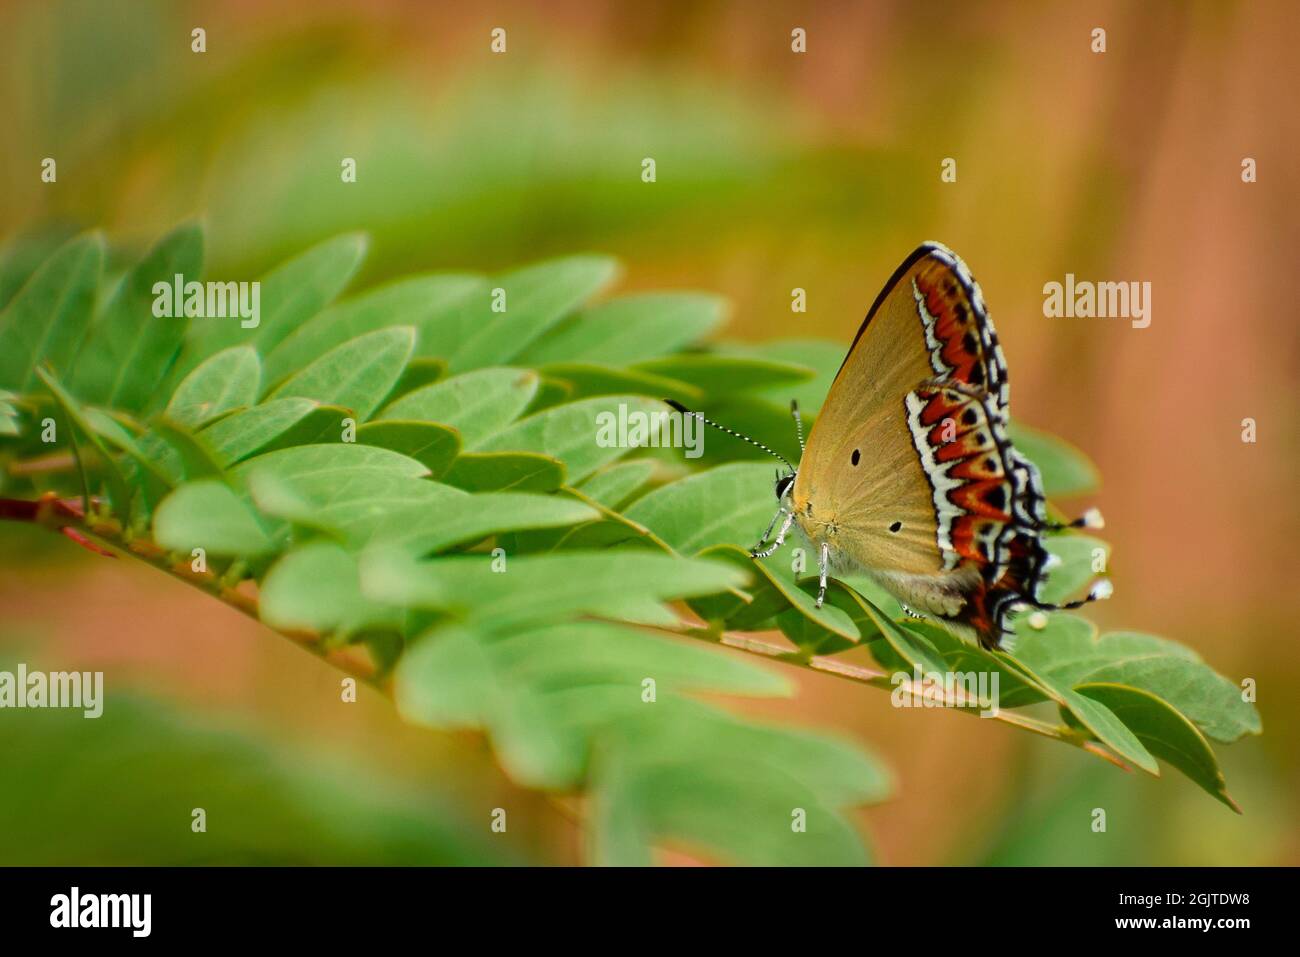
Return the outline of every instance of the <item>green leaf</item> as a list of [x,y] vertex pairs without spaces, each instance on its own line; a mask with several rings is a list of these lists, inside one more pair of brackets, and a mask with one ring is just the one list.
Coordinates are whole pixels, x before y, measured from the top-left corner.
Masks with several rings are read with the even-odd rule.
[[15,436],[19,434],[18,417],[18,410],[14,401],[18,397],[13,393],[0,388],[0,436]]
[[339,545],[326,542],[314,542],[289,551],[271,567],[261,585],[259,596],[259,613],[262,620],[271,627],[284,630],[312,632],[323,635],[336,633],[348,635],[358,631],[380,628],[401,629],[405,616],[401,609],[369,601],[360,592],[358,564],[355,555]]
[[667,545],[642,526],[632,523],[623,516],[609,509],[575,489],[566,488],[559,491],[561,495],[585,504],[599,516],[589,521],[567,527],[541,530],[523,530],[502,537],[498,542],[511,554],[530,554],[559,550],[588,550],[606,548],[626,543],[633,543],[671,552]]
[[876,626],[882,638],[901,659],[914,669],[926,674],[943,674],[951,670],[946,660],[925,636],[908,628],[902,627],[891,619],[868,599],[854,592],[849,592]]
[[[1051,700],[1052,692],[1039,686],[1033,679],[1000,657],[985,651],[972,642],[965,641],[938,624],[927,620],[909,620],[895,623],[902,632],[915,634],[923,639],[943,657],[947,671],[954,673],[987,673],[991,676],[996,674],[998,681],[998,704],[1000,708],[1009,709]],[[901,655],[883,640],[873,643],[871,649],[878,662],[885,668],[907,667],[906,657]],[[873,598],[873,604],[880,608],[879,598]],[[861,583],[855,582],[855,592]]]
[[155,421],[153,425],[154,433],[173,447],[180,457],[186,478],[220,478],[224,476],[224,467],[220,459],[204,439],[182,425],[169,421],[164,417]]
[[[310,410],[302,418],[260,450],[262,454],[283,449],[312,445],[331,445],[355,441],[353,429],[356,423],[355,411],[336,405],[323,405],[312,401]],[[299,399],[274,401],[311,401]]]
[[[868,864],[859,836],[836,809],[848,804],[879,800],[891,790],[889,776],[872,757],[835,738],[741,722],[694,702],[674,698],[661,701],[651,713],[643,708],[610,729],[612,742],[593,771],[595,799],[592,827],[597,862],[630,865],[650,863],[650,847],[665,840],[719,856],[725,864]],[[796,808],[804,812],[802,832],[792,827]],[[752,827],[754,821],[768,822],[771,827]]]
[[398,399],[383,410],[378,418],[439,422],[459,430],[465,449],[473,449],[517,419],[535,397],[539,382],[537,374],[528,370],[505,368],[485,368],[453,377],[416,390]]
[[579,483],[578,488],[589,498],[611,509],[617,509],[648,482],[656,470],[656,464],[649,460],[633,460],[613,464],[602,469]]
[[432,274],[405,278],[377,288],[326,309],[292,331],[275,346],[266,357],[266,382],[273,385],[339,346],[364,334],[395,326],[410,326],[417,331],[415,354],[420,355],[428,351],[442,320],[464,305],[468,298],[483,291],[486,282],[479,276],[452,274]]
[[[1010,661],[984,650],[973,642],[962,640],[941,625],[925,620],[910,619],[899,623],[897,619],[893,622],[904,632],[919,636],[943,657],[947,670],[956,674],[980,674],[997,675],[998,706],[1007,709],[1053,700],[1053,691],[1039,686],[1035,680],[1014,666],[1014,654]],[[881,641],[871,642],[871,652],[883,668],[906,667],[906,659],[899,654],[881,636]],[[872,597],[872,605],[880,608],[880,597]],[[862,586],[855,580],[854,591]]]
[[622,441],[630,436],[619,435],[619,421],[633,421],[642,415],[653,418],[665,417],[667,408],[660,402],[637,396],[613,396],[593,398],[551,408],[529,417],[498,433],[475,448],[480,451],[533,451],[558,459],[564,463],[570,483],[579,482],[600,467],[625,455],[633,447]]
[[210,479],[184,484],[160,503],[153,517],[154,538],[162,547],[188,554],[195,548],[202,548],[210,555],[250,558],[273,552],[275,545],[257,515],[231,488],[218,480]]
[[310,461],[285,459],[290,450],[257,457],[235,468],[235,477],[246,480],[262,511],[302,525],[327,531],[355,549],[374,543],[403,549],[417,555],[480,539],[494,533],[513,529],[561,526],[593,518],[596,512],[582,504],[558,498],[520,493],[489,493],[474,495],[423,478],[401,464],[418,462],[389,452],[395,462],[352,454],[324,454],[327,449],[383,450],[366,446],[318,446]]
[[[749,866],[812,866],[857,867],[872,863],[853,826],[841,814],[819,802],[813,789],[801,787],[772,788],[775,768],[762,774],[691,760],[670,761],[623,775],[603,777],[597,783],[590,826],[593,861],[606,866],[649,866],[655,863],[652,848],[661,842],[688,849],[723,864]],[[787,818],[795,812],[811,816],[812,823],[796,834],[789,825],[777,827],[783,811]],[[752,825],[756,821],[766,822],[767,827]]]
[[188,360],[181,371],[186,372],[205,357],[233,345],[253,344],[262,355],[269,355],[281,341],[338,296],[349,283],[364,256],[368,243],[364,234],[346,234],[326,241],[283,263],[260,279],[259,318],[257,326],[244,329],[239,321],[221,319],[194,325]]
[[96,436],[114,448],[126,453],[140,468],[134,475],[125,467],[122,471],[129,487],[147,483],[151,476],[156,484],[147,490],[151,493],[168,490],[185,478],[185,462],[159,435],[149,432],[137,437],[112,416],[100,409],[89,408],[81,410],[85,424],[92,429]]
[[446,483],[470,491],[520,491],[549,492],[560,488],[564,484],[565,471],[563,463],[554,458],[536,453],[504,452],[471,453],[460,455],[442,478]]
[[[848,597],[848,589],[839,582],[828,580],[825,603],[845,613],[856,630],[852,638],[837,633],[827,628],[818,620],[801,609],[792,607],[779,611],[772,621],[804,656],[827,656],[845,651],[864,641],[868,647],[879,638],[879,630],[874,623],[862,610],[859,602]],[[767,624],[756,617],[764,612],[755,608],[760,604],[757,598],[749,609],[723,619],[727,628],[741,628],[740,620],[755,620],[754,629],[766,628]],[[814,596],[817,586],[815,578],[806,583],[801,583],[800,587],[807,595]],[[691,604],[694,609],[702,606],[698,600]],[[701,615],[712,621],[718,618]]]
[[311,528],[322,530],[359,547],[380,529],[397,523],[400,531],[408,534],[414,530],[404,522],[410,514],[439,513],[466,504],[458,499],[458,490],[414,477],[359,465],[355,467],[299,473],[284,473],[272,468],[255,467],[240,475],[258,506],[264,513]]
[[[82,431],[98,454],[114,512],[125,524],[131,515],[132,492],[118,463],[105,446],[100,429],[90,415],[68,392],[54,375],[39,366],[35,371],[38,378],[45,384],[70,422]],[[79,454],[79,468],[85,468],[84,456]],[[76,436],[72,437],[74,452]]]
[[[394,688],[398,706],[410,720],[442,728],[481,728],[488,732],[507,772],[520,784],[570,791],[587,777],[603,811],[595,828],[600,860],[607,863],[639,863],[651,843],[684,838],[739,855],[740,861],[864,862],[860,838],[825,801],[833,805],[880,798],[890,786],[878,764],[853,748],[827,738],[746,724],[723,715],[717,709],[684,700],[674,690],[721,690],[733,693],[772,694],[787,690],[766,673],[708,650],[668,642],[614,623],[582,622],[491,637],[464,627],[444,627],[424,636],[399,665]],[[767,818],[772,821],[773,838],[753,846],[754,830],[746,822]],[[805,809],[808,827],[800,833],[790,826],[792,808]],[[672,772],[673,785],[661,799],[645,793]],[[644,699],[645,680],[651,674],[656,684],[655,698],[650,705]],[[717,803],[719,780],[731,784],[723,804]],[[733,838],[739,831],[753,834],[749,847]]]
[[1083,622],[1075,616],[1053,614],[1045,631],[1018,629],[1016,657],[1059,685],[1074,687],[1094,683],[1125,684],[1158,695],[1199,726],[1208,737],[1228,743],[1246,734],[1258,734],[1261,728],[1258,713],[1252,704],[1242,700],[1241,689],[1206,665],[1193,650],[1163,638],[1132,632],[1113,632],[1097,638],[1094,630],[1085,623],[1063,631],[1062,624]]
[[287,380],[272,393],[270,398],[302,397],[352,410],[359,421],[364,421],[381,403],[396,383],[414,347],[415,331],[409,327],[394,327],[366,334],[335,348]]
[[493,311],[494,296],[490,293],[473,300],[440,335],[438,340],[450,349],[449,368],[452,372],[508,363],[566,315],[613,280],[618,266],[612,258],[597,256],[576,256],[542,263],[515,271],[492,281],[493,287],[505,290],[505,311]]
[[[760,696],[789,696],[794,687],[781,675],[702,644],[676,639],[611,622],[579,621],[520,631],[501,638],[457,628],[438,631],[418,641],[414,653],[404,661],[396,676],[395,693],[402,711],[419,722],[446,727],[473,727],[481,724],[494,707],[509,706],[509,701],[494,700],[510,693],[513,684],[521,691],[584,685],[619,685],[626,689],[630,701],[641,704],[643,681],[652,676],[658,692],[707,692]],[[457,662],[474,661],[467,676]],[[474,649],[457,646],[472,641]]]
[[409,361],[390,396],[390,403],[418,389],[434,383],[442,379],[446,371],[445,360],[435,358],[421,357],[417,355]]
[[[260,322],[254,334],[253,343],[262,355],[269,355],[279,343],[337,297],[347,287],[366,253],[370,241],[364,233],[350,233],[326,240],[280,265],[261,279]],[[226,345],[241,338],[238,330],[230,330]],[[209,342],[209,352],[214,350]]]
[[[747,551],[732,545],[723,545],[705,549],[698,556],[726,562],[748,573],[755,583],[748,590],[753,600],[749,606],[723,612],[730,627],[757,627],[767,618],[777,615],[777,623],[792,640],[797,640],[806,651],[823,644],[831,636],[836,636],[848,643],[856,643],[861,635],[851,616],[835,604],[816,608],[814,596],[798,585],[792,572],[781,561],[753,560]],[[711,621],[717,613],[714,596],[707,602],[691,602],[692,607]]]
[[4,309],[29,278],[65,243],[75,235],[77,228],[67,221],[56,220],[48,222],[38,222],[21,230],[5,243],[3,252],[0,256],[0,312]]
[[391,514],[371,534],[368,540],[400,548],[412,554],[425,554],[465,543],[476,542],[490,535],[516,530],[564,527],[591,520],[598,514],[583,503],[555,496],[537,495],[521,492],[483,492],[433,514],[424,509],[407,509]]
[[1133,732],[1152,754],[1176,767],[1215,798],[1238,813],[1240,809],[1227,792],[1225,779],[1211,747],[1196,726],[1167,702],[1145,690],[1114,683],[1090,683],[1077,686],[1078,693],[1103,704]]
[[261,362],[255,350],[247,345],[222,351],[204,361],[182,381],[168,402],[165,415],[172,421],[196,430],[236,408],[253,405],[256,401],[261,379]]
[[260,451],[299,424],[318,407],[318,403],[306,399],[293,398],[272,401],[236,412],[213,423],[203,430],[202,434],[219,461],[227,467]]
[[779,676],[706,647],[681,643],[622,625],[604,622],[577,622],[521,630],[499,638],[461,627],[443,627],[422,637],[398,667],[393,690],[401,712],[413,722],[446,729],[479,728],[489,731],[508,774],[533,788],[568,789],[581,782],[596,735],[648,706],[642,697],[647,677],[655,681],[655,711],[676,691],[705,691],[757,695],[789,694],[789,685]]
[[90,322],[104,256],[102,238],[97,232],[77,237],[64,245],[36,271],[0,314],[0,388],[8,388],[20,394],[29,392],[37,381],[36,368],[43,361],[49,362],[60,377],[67,377]]
[[455,429],[437,423],[390,420],[365,423],[357,429],[356,438],[359,443],[378,446],[398,452],[425,464],[433,478],[440,478],[451,466],[460,449],[460,435]]
[[1037,466],[1042,476],[1045,493],[1049,497],[1060,497],[1086,494],[1097,490],[1100,484],[1100,477],[1095,467],[1087,457],[1075,447],[1056,437],[1013,421],[1009,427],[1010,436],[1016,448]]
[[637,549],[588,552],[570,552],[507,559],[506,572],[494,571],[492,556],[445,557],[422,563],[390,549],[374,549],[362,556],[362,592],[375,601],[418,607],[454,610],[483,629],[502,634],[525,625],[587,615],[658,625],[674,626],[677,618],[663,606],[662,602],[722,591],[745,582],[744,574],[722,563],[682,559]]
[[539,411],[572,400],[573,385],[563,380],[544,377],[539,385],[537,397],[529,407],[531,411]]
[[[1063,714],[1068,715],[1119,754],[1153,774],[1159,773],[1155,760],[1133,733],[1103,705],[1079,694],[1057,674],[1046,668],[1040,669],[1022,653],[1019,638],[1013,654],[1005,652],[986,652],[956,638],[937,626],[927,622],[909,622],[904,629],[925,637],[946,660],[949,672],[999,671],[999,708],[1012,708],[1049,698],[1057,703]],[[1044,631],[1035,635],[1036,640],[1050,632],[1050,637],[1040,643],[1058,647],[1077,643],[1081,639],[1089,642],[1095,630],[1090,623],[1076,616],[1054,615]],[[881,663],[893,668],[892,655]]]
[[[738,395],[718,402],[709,403],[695,410],[732,430],[764,444],[783,456],[790,463],[797,463],[801,455],[796,428],[788,402],[780,405],[752,396]],[[760,461],[767,464],[770,476],[774,468],[786,466],[765,451],[748,442],[721,431],[697,424],[704,462],[711,465],[729,461]],[[809,419],[804,417],[805,435],[811,427]]]
[[563,528],[597,518],[598,513],[583,503],[550,495],[536,495],[520,492],[486,492],[476,494],[461,508],[450,508],[443,516],[430,516],[425,512],[396,516],[374,540],[401,547],[413,554],[426,554],[465,542],[476,542],[491,534],[537,528]]
[[326,484],[346,478],[389,475],[411,478],[423,478],[429,474],[427,467],[410,457],[380,447],[361,444],[337,443],[299,446],[262,454],[238,464],[231,474],[242,478],[257,470],[264,470],[286,480],[312,480]]
[[259,455],[238,464],[229,474],[235,483],[249,491],[263,513],[311,528],[327,530],[339,537],[365,542],[383,522],[402,518],[409,511],[438,514],[456,490],[421,480],[427,473],[426,467],[412,458],[375,446],[350,444],[295,446]]
[[773,472],[771,466],[737,462],[707,470],[662,487],[637,500],[625,511],[628,518],[653,530],[672,547],[683,554],[695,554],[712,545],[731,544],[746,550],[756,542],[779,507],[773,493]]
[[1055,535],[1045,539],[1044,543],[1050,553],[1058,557],[1062,562],[1049,573],[1047,580],[1041,590],[1041,600],[1051,603],[1061,603],[1072,597],[1097,577],[1104,574],[1109,566],[1110,546],[1099,539],[1086,535],[1072,533]]
[[[796,363],[705,353],[678,355],[637,363],[634,369],[690,384],[711,396],[730,397],[737,393],[779,388],[787,390],[814,377],[814,370]],[[788,408],[788,398],[784,404]]]
[[1061,711],[1073,716],[1097,738],[1117,753],[1153,775],[1159,775],[1159,768],[1154,758],[1132,730],[1101,702],[1095,698],[1086,696],[1071,689],[1057,688],[1063,700]]
[[535,366],[550,363],[594,363],[618,366],[669,355],[706,337],[722,322],[726,301],[716,296],[688,293],[651,293],[620,297],[579,312],[564,321],[524,353],[523,361]]
[[556,363],[541,367],[540,371],[547,380],[558,381],[566,387],[564,395],[556,398],[562,401],[601,395],[620,394],[638,394],[654,398],[671,398],[688,405],[697,405],[703,398],[702,391],[681,381],[634,369],[619,369],[587,363]]
[[[162,283],[171,288],[177,274],[187,282],[201,279],[204,256],[204,232],[198,223],[186,223],[162,238],[122,280],[91,328],[71,381],[71,388],[87,403],[134,411],[161,405],[159,391],[184,342],[189,321],[184,315],[183,303],[173,304],[173,316],[158,316],[154,314],[155,284]],[[233,322],[238,320],[204,319],[213,322]]]
[[783,384],[761,390],[760,396],[781,407],[788,408],[790,400],[797,400],[807,426],[820,409],[845,358],[848,348],[847,344],[807,339],[785,339],[761,343],[729,342],[718,347],[727,353],[796,364],[815,370],[815,378],[793,386]]

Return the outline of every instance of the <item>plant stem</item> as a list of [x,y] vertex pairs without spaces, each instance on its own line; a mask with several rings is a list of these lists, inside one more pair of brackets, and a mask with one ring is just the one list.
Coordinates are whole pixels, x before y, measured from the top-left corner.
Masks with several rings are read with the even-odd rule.
[[[908,677],[896,683],[892,675],[882,671],[850,663],[831,657],[812,655],[746,635],[738,635],[706,628],[689,627],[682,629],[662,629],[672,633],[725,646],[747,653],[803,667],[876,688],[908,691],[912,683]],[[1107,749],[1064,725],[1058,725],[999,708],[991,717],[1008,725],[1080,748],[1124,770],[1131,770],[1127,764]],[[958,695],[944,698],[945,707],[967,714],[978,715],[982,712],[977,705],[965,704]],[[926,692],[919,690],[907,692],[916,698],[922,697]]]
[[[64,534],[86,545],[85,536],[129,553],[168,574],[197,587],[260,622],[257,599],[229,583],[211,571],[196,572],[187,561],[177,561],[163,549],[147,539],[128,540],[116,520],[87,520],[85,509],[78,500],[60,499],[48,492],[36,501],[0,498],[0,519],[38,524]],[[812,655],[755,637],[686,625],[680,628],[661,628],[665,632],[708,642],[877,688],[909,691],[911,683],[910,677],[898,682],[889,673],[826,656]],[[388,694],[387,684],[370,659],[355,653],[356,646],[326,647],[320,634],[273,629],[301,647],[355,677]],[[1114,754],[1070,728],[1000,709],[990,717],[1014,727],[1076,746],[1127,771],[1129,767]],[[944,705],[965,714],[980,714],[980,708],[955,694],[945,697]],[[923,691],[912,691],[912,696],[924,698]]]
[[[257,598],[224,581],[213,571],[195,571],[189,562],[174,560],[173,556],[148,539],[128,539],[117,520],[89,520],[81,501],[74,499],[61,499],[50,492],[35,501],[18,499],[0,498],[0,519],[36,524],[60,533],[101,554],[115,554],[94,546],[93,541],[128,553],[175,578],[196,587],[231,607],[260,622]],[[301,647],[354,677],[384,691],[385,685],[372,661],[366,656],[357,653],[356,647],[326,648],[318,634],[273,629]]]

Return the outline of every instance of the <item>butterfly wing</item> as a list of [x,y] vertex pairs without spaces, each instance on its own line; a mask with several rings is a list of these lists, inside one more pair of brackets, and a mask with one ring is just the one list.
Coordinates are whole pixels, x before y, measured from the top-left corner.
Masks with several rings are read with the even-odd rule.
[[[926,363],[924,375],[909,380],[914,385],[924,379],[965,384],[989,393],[1004,418],[1010,397],[1004,356],[983,300],[982,291],[963,261],[944,245],[930,242],[923,244],[900,265],[876,299],[860,327],[836,378],[849,374],[860,384],[863,372],[882,373],[872,358],[878,358],[885,343],[859,351],[870,329],[877,340],[888,339],[898,352],[914,355],[919,333]],[[917,371],[917,362],[893,369],[904,382]],[[896,340],[892,335],[909,328],[913,334]]]
[[1012,448],[1005,431],[1009,394],[1005,362],[977,284],[961,260],[939,243],[922,245],[900,266],[876,300],[858,332],[812,430],[792,494],[800,525],[815,543],[827,542],[841,564],[862,566],[909,605],[976,632],[982,642],[997,644],[1010,605],[1027,590],[1034,597],[1046,558],[1033,528],[1041,523],[1043,506],[1036,470]]
[[908,430],[930,484],[937,521],[936,543],[944,559],[944,576],[957,578],[965,600],[961,607],[941,616],[974,632],[985,645],[998,645],[1011,607],[1022,601],[1037,601],[1039,586],[1045,578],[1049,556],[1038,537],[1045,520],[1045,506],[1037,470],[1013,448],[992,397],[961,384],[927,383],[905,396]]

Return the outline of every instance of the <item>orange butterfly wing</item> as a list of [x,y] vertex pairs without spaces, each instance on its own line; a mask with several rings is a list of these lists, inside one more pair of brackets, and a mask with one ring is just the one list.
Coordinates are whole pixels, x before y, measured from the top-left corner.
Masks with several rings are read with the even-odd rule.
[[1025,594],[1034,597],[1047,559],[1033,529],[1045,518],[1036,470],[1014,450],[1005,432],[1009,394],[1005,362],[978,285],[960,259],[940,244],[923,244],[900,266],[875,301],[852,344],[811,433],[792,495],[798,521],[815,544],[827,543],[840,566],[860,566],[908,604],[954,624],[968,626],[984,643],[997,644],[1008,607]]

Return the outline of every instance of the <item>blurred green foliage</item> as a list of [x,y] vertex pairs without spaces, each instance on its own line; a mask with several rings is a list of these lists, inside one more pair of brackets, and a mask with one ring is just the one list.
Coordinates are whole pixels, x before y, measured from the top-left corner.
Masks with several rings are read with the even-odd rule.
[[[2,865],[189,865],[206,864],[313,865],[493,865],[526,863],[446,800],[385,775],[281,743],[272,744],[233,723],[197,719],[163,703],[109,687],[107,707],[97,719],[84,718],[79,710],[11,710],[0,721],[0,753],[5,754],[6,784],[0,791],[0,818],[7,822],[0,852]],[[194,808],[205,811],[205,831],[192,831]]]

